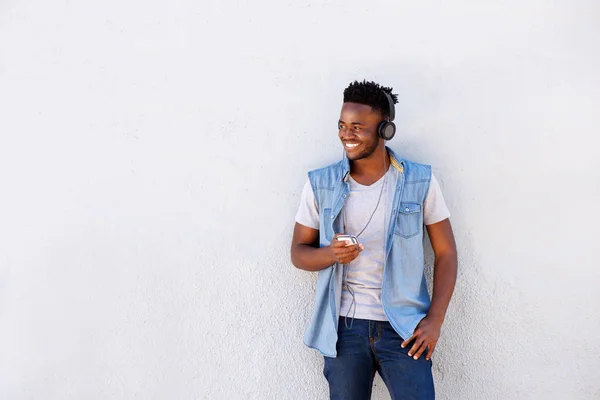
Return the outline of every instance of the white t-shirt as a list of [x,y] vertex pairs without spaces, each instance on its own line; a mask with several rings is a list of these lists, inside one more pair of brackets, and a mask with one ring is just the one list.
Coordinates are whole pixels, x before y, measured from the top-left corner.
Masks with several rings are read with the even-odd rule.
[[[381,304],[381,289],[384,263],[385,239],[391,216],[391,206],[397,182],[398,171],[391,165],[389,170],[381,179],[369,186],[361,185],[349,176],[350,192],[340,215],[344,231],[339,233],[358,235],[358,240],[365,248],[355,260],[344,266],[344,276],[340,309],[340,316],[383,321],[387,320]],[[429,225],[442,221],[450,216],[437,180],[432,174],[429,190],[424,203],[424,224]],[[296,223],[319,230],[319,219],[318,206],[310,183],[308,180],[303,189],[299,208],[295,218]]]

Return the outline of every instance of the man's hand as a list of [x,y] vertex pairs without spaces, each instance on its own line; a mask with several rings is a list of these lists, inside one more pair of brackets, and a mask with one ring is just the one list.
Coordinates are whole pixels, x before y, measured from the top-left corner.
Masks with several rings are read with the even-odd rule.
[[425,350],[428,349],[426,360],[430,360],[440,335],[442,321],[426,316],[418,324],[412,336],[401,344],[401,348],[405,348],[410,342],[414,340],[414,344],[409,351],[408,355],[412,357],[416,360],[420,357]]
[[359,244],[353,245],[354,244],[347,245],[348,242],[337,240],[338,235],[339,236],[343,234],[336,234],[333,238],[329,245],[330,249],[334,256],[337,263],[343,264],[347,264],[354,260],[363,249],[363,245]]
[[444,220],[427,226],[428,233],[435,255],[433,290],[431,304],[427,316],[420,321],[411,337],[404,341],[401,345],[403,349],[415,340],[408,354],[416,360],[428,349],[425,359],[430,360],[440,335],[441,326],[455,285],[457,270],[457,262],[456,247],[449,219]]

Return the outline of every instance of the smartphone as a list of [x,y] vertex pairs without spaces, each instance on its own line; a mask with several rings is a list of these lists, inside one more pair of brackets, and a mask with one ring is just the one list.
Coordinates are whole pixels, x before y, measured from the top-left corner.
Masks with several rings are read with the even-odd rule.
[[341,235],[337,237],[338,242],[339,241],[344,241],[346,242],[346,246],[349,246],[358,244],[358,242],[356,236],[352,235]]

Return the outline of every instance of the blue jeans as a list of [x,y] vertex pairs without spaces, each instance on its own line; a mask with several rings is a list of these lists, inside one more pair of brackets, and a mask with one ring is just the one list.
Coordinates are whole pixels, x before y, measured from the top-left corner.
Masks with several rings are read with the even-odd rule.
[[390,393],[392,400],[434,400],[434,389],[432,372],[431,368],[432,362],[425,359],[426,351],[417,361],[408,355],[412,342],[404,350],[401,346],[403,340],[395,331],[389,322],[354,319],[352,326],[347,329],[344,323],[344,319],[340,318],[338,325],[337,358],[324,357],[324,374],[329,384],[331,400],[370,400],[375,371],[379,372]]

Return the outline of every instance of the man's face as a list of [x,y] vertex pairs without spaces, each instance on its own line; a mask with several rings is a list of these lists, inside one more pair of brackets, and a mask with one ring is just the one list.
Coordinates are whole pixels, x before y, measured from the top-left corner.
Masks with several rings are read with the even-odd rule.
[[381,115],[373,111],[370,106],[356,103],[347,102],[343,104],[341,111],[340,119],[338,123],[338,134],[346,152],[348,159],[354,161],[370,157],[375,151],[382,141],[377,134],[377,129],[378,125],[383,119]]

